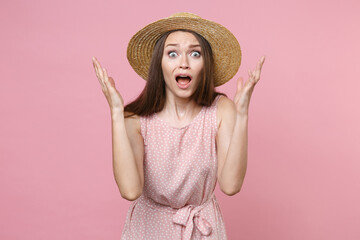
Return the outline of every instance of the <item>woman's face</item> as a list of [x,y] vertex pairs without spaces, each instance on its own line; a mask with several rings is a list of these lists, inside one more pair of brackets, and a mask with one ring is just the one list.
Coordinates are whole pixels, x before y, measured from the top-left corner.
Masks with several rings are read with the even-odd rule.
[[202,50],[198,40],[192,33],[180,31],[170,33],[165,42],[164,51],[161,64],[166,86],[166,93],[168,97],[170,93],[181,98],[189,98],[194,92],[200,80],[204,64],[203,58],[201,50]]

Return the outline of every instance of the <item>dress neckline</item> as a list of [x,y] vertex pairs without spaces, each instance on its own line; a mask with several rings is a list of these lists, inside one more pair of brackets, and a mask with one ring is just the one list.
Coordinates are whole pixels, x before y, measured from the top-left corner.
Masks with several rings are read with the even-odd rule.
[[204,107],[203,105],[201,109],[194,118],[186,125],[182,127],[178,127],[172,126],[167,122],[159,117],[158,114],[159,113],[154,113],[155,118],[157,119],[165,125],[171,128],[180,130],[183,129],[187,128],[194,123],[204,110],[205,109],[205,105]]

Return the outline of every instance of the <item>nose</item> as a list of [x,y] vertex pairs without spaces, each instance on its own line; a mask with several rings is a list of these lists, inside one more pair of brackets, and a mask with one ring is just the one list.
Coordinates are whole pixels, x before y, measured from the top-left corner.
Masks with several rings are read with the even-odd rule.
[[180,68],[187,69],[189,68],[189,64],[188,59],[186,55],[182,55],[180,59]]

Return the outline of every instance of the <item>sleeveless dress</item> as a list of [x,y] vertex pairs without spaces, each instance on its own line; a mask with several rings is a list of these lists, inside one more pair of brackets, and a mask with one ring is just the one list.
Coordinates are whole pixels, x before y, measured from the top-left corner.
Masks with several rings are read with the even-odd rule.
[[223,217],[214,193],[217,179],[217,158],[215,142],[217,131],[216,111],[220,94],[210,107],[203,107],[196,117],[186,126],[181,128],[173,127],[158,117],[156,113],[146,117],[140,117],[141,131],[144,141],[144,183],[143,194],[131,204],[127,214],[121,240],[186,240],[195,239],[218,240],[227,239]]

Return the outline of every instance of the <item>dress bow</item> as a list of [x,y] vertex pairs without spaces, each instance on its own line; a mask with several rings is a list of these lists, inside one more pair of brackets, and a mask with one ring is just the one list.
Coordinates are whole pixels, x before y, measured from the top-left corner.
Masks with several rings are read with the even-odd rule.
[[204,208],[205,204],[198,206],[188,205],[181,208],[176,212],[173,218],[173,222],[180,225],[185,226],[184,239],[186,240],[190,240],[193,230],[194,224],[200,232],[203,235],[207,236],[211,233],[212,229],[211,225],[206,219],[199,215],[200,211]]

